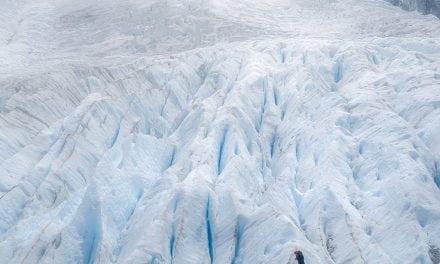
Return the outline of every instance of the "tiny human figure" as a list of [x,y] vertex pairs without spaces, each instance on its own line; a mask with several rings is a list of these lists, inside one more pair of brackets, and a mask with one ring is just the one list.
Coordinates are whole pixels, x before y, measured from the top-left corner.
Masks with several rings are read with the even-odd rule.
[[296,257],[295,258],[298,262],[298,264],[305,264],[304,259],[303,253],[301,251],[297,250],[294,253]]

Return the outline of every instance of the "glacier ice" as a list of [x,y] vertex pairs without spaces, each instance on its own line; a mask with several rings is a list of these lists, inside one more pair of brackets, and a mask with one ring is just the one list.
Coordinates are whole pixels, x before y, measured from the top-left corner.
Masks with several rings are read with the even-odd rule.
[[440,245],[440,22],[437,18],[404,11],[381,0],[238,1],[224,0],[109,1],[59,0],[16,1],[6,0],[0,7],[0,239],[0,259],[14,263],[287,263],[294,249],[302,249],[308,263],[437,263]]
[[388,0],[389,2],[393,4],[401,7],[407,10],[413,11],[416,10],[423,13],[424,14],[433,14],[439,17],[440,17],[440,1],[438,0]]

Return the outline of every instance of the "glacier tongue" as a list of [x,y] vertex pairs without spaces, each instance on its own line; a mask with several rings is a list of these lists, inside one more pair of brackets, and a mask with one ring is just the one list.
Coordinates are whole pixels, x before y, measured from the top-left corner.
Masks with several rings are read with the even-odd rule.
[[381,0],[293,1],[173,1],[58,1],[8,1],[1,7],[0,52],[0,210],[0,259],[13,263],[288,263],[295,249],[303,250],[307,263],[440,263],[440,24],[437,19],[403,11]]

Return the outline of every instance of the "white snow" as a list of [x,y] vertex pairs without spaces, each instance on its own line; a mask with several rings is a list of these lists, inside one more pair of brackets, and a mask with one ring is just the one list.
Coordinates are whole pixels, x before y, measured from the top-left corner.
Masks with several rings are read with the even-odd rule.
[[9,263],[287,263],[295,249],[303,250],[307,263],[440,263],[440,19],[404,11],[382,0],[240,0],[184,0],[103,0],[97,1],[75,0],[5,0],[0,9],[0,260]]

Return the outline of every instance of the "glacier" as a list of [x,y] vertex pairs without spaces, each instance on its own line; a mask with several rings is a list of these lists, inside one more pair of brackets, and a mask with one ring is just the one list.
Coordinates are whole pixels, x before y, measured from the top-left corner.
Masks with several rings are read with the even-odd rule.
[[401,7],[406,10],[413,11],[418,11],[423,13],[424,14],[433,14],[439,17],[440,17],[440,1],[438,0],[388,0],[389,2],[393,4]]
[[4,0],[0,8],[0,257],[3,263],[288,263],[294,250],[304,251],[306,263],[440,263],[440,22],[438,18],[405,11],[383,0],[243,0],[239,1],[225,0],[99,0]]

